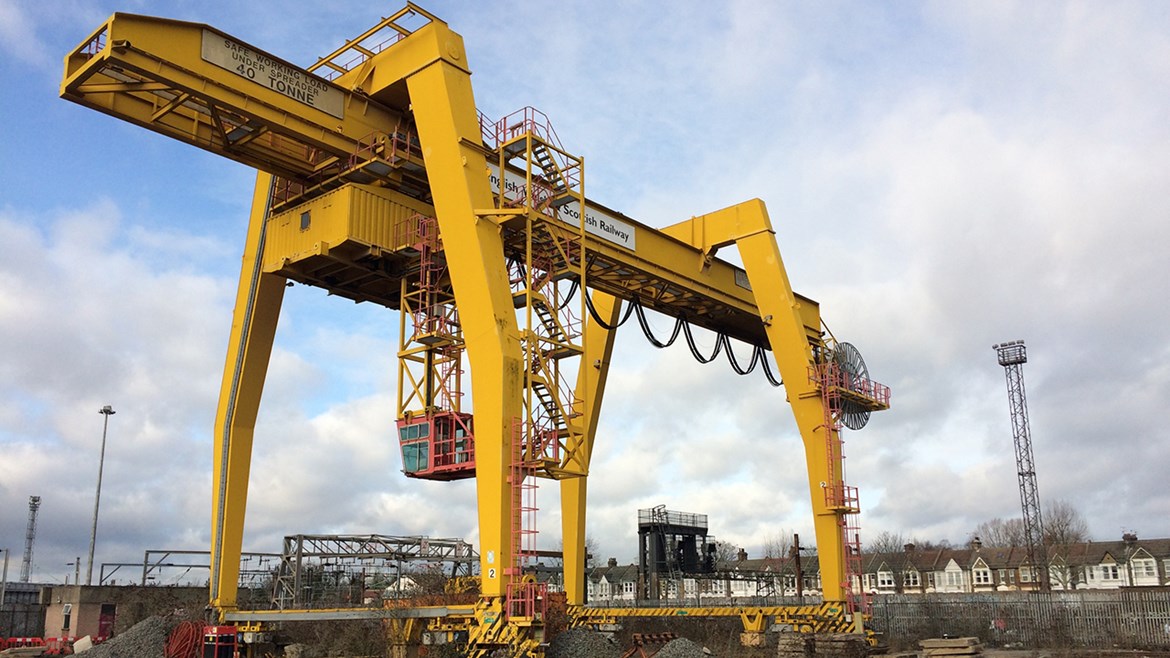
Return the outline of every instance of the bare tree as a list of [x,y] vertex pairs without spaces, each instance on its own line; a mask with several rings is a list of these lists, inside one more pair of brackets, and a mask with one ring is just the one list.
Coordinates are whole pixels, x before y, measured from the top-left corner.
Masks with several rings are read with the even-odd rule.
[[716,540],[715,545],[715,563],[718,565],[731,563],[737,560],[740,549],[735,545],[725,541],[720,540]]
[[[1043,540],[1045,545],[1052,547],[1090,541],[1088,525],[1078,509],[1066,500],[1055,500],[1045,505],[1043,510],[1044,530]],[[999,517],[979,524],[972,533],[972,538],[978,537],[984,546],[993,547],[1023,547],[1026,541],[1023,523],[1020,518],[1003,519]]]
[[764,557],[768,559],[786,559],[790,557],[790,553],[793,545],[793,538],[794,534],[791,530],[785,529],[781,529],[774,535],[766,537],[763,548],[764,552]]
[[[598,563],[599,542],[591,535],[586,535],[584,548],[586,569],[594,568]],[[554,566],[563,566],[563,556],[564,544],[563,539],[558,544],[558,551],[562,553],[562,557],[550,560]]]
[[585,540],[585,550],[586,568],[594,568],[598,563],[598,556],[600,549],[599,543],[596,538],[590,535],[586,535]]
[[1076,543],[1086,542],[1090,540],[1088,524],[1078,509],[1066,500],[1059,499],[1049,502],[1044,508],[1043,514],[1044,524],[1044,541],[1046,545],[1055,547]]
[[1049,575],[1051,581],[1065,589],[1075,588],[1081,570],[1068,562],[1067,547],[1072,544],[1090,541],[1088,525],[1078,509],[1066,500],[1054,500],[1045,505],[1043,510],[1044,524],[1044,541],[1050,554]]
[[904,536],[900,533],[893,533],[889,531],[883,531],[867,543],[864,550],[868,553],[894,553],[903,551],[906,543]]
[[912,537],[907,543],[911,544],[918,550],[926,551],[933,550],[948,549],[952,547],[952,545],[950,541],[946,539],[936,541],[932,540],[924,540],[914,537]]
[[1025,544],[1024,526],[1021,519],[1015,518],[1005,520],[998,517],[978,524],[972,533],[973,538],[978,538],[985,547],[1019,547]]

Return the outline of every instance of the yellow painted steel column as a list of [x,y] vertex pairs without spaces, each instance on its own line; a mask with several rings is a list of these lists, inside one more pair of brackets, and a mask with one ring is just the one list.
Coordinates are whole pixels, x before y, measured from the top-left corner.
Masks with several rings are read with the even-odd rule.
[[[590,315],[585,332],[584,350],[577,383],[577,396],[584,400],[585,443],[580,450],[587,471],[591,458],[616,331],[604,328]],[[564,588],[568,605],[582,605],[585,601],[585,559],[587,484],[588,476],[563,479],[560,484],[562,516],[562,539]],[[592,295],[594,309],[607,325],[614,326],[618,321],[622,303],[611,295],[596,290]],[[589,294],[584,289],[579,294]]]
[[824,601],[843,601],[846,595],[842,587],[845,575],[843,513],[827,506],[825,483],[842,482],[842,465],[839,459],[830,461],[827,446],[824,403],[818,388],[810,381],[809,368],[814,362],[799,304],[792,290],[764,204],[758,198],[730,209],[741,214],[738,222],[741,227],[756,225],[759,229],[736,239],[753,292],[766,326],[766,330],[789,403],[793,411],[804,446],[821,575]]
[[217,614],[236,608],[237,588],[254,428],[285,287],[285,278],[261,271],[271,176],[261,172],[257,177],[216,419],[213,469],[210,604]]
[[504,570],[512,566],[510,523],[512,492],[508,482],[512,425],[520,417],[523,373],[519,335],[498,226],[490,220],[477,218],[475,210],[494,208],[484,153],[478,148],[481,138],[468,70],[447,60],[463,61],[462,41],[450,32],[444,57],[429,64],[406,78],[459,313],[471,371],[475,420],[476,466],[481,561],[482,595],[490,597],[505,595],[508,578]]
[[711,256],[720,248],[734,243],[739,249],[756,303],[804,445],[824,597],[825,601],[843,601],[846,596],[842,587],[845,571],[843,511],[828,507],[824,485],[842,482],[842,465],[839,459],[830,460],[827,447],[824,404],[820,392],[810,380],[808,369],[814,362],[807,326],[816,309],[803,309],[791,287],[765,206],[759,199],[755,199],[666,228],[664,232],[689,242]]

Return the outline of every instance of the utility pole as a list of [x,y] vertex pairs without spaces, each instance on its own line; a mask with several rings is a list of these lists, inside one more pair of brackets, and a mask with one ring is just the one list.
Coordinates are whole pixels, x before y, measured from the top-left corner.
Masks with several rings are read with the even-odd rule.
[[20,582],[25,583],[29,582],[31,574],[33,561],[33,548],[35,540],[37,516],[41,501],[41,496],[29,496],[29,511],[25,542],[25,547],[20,578]]
[[998,361],[1005,369],[1017,467],[1027,558],[1041,591],[1050,591],[1050,584],[1046,549],[1044,545],[1043,522],[1040,508],[1022,368],[1028,359],[1023,339],[994,345],[998,355]]
[[0,609],[5,604],[7,581],[9,558],[9,549],[4,548],[4,558],[2,574],[0,577]]
[[795,571],[797,602],[798,605],[803,605],[803,574],[802,563],[800,553],[800,541],[799,534],[794,533],[793,538],[793,544],[790,550],[795,564]]
[[115,413],[110,405],[105,405],[98,412],[104,416],[102,437],[99,460],[99,468],[91,533],[91,539],[89,549],[86,586],[92,585],[93,562],[95,549],[103,470],[104,466],[104,457],[109,417]]

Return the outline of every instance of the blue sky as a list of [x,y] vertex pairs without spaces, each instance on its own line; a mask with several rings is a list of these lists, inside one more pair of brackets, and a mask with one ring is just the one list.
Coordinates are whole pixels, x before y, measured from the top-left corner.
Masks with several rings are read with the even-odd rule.
[[[1166,244],[1170,243],[1170,91],[1170,7],[1161,2],[733,2],[568,3],[439,2],[425,5],[465,37],[479,108],[492,117],[532,104],[550,115],[567,149],[585,156],[589,196],[655,227],[759,196],[767,203],[793,286],[816,300],[835,335],[860,346],[875,378],[894,388],[894,408],[847,438],[849,480],[862,489],[862,538],[884,531],[962,543],[980,521],[1019,513],[1005,384],[991,344],[1024,337],[1032,357],[1025,370],[1041,499],[1066,499],[1084,513],[1096,538],[1170,536],[1167,439],[1163,410],[1170,398]],[[307,65],[398,7],[374,3],[144,2],[0,0],[0,245],[0,544],[20,562],[29,494],[43,496],[34,576],[59,583],[87,546],[103,404],[113,404],[97,562],[135,561],[147,549],[202,549],[209,537],[211,435],[252,182],[247,168],[56,98],[63,57],[115,10],[208,23],[287,60]],[[285,534],[344,532],[476,537],[471,483],[420,483],[403,479],[392,431],[397,317],[390,311],[329,298],[319,290],[296,286],[286,298],[257,434],[246,545],[274,552]],[[709,514],[713,533],[756,554],[768,537],[794,531],[812,537],[801,448],[783,396],[758,377],[737,378],[724,364],[697,365],[683,347],[659,352],[629,328],[620,335],[591,477],[590,528],[604,555],[633,560],[637,508],[657,505]],[[555,486],[541,488],[543,548],[558,545]]]

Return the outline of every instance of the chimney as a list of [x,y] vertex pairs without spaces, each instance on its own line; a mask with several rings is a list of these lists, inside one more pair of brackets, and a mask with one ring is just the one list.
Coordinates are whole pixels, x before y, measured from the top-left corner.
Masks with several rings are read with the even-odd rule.
[[904,545],[904,551],[908,553],[912,552],[914,551],[916,547],[914,543],[908,543]]
[[618,562],[616,558],[615,557],[612,557],[608,558],[608,567],[613,568],[618,566]]
[[979,551],[982,546],[982,541],[978,536],[974,536],[971,542],[971,546],[974,550]]
[[740,547],[737,554],[737,561],[742,562],[747,560],[748,554],[746,550]]
[[1129,546],[1135,545],[1138,540],[1138,535],[1134,532],[1124,532],[1122,538],[1126,545]]

